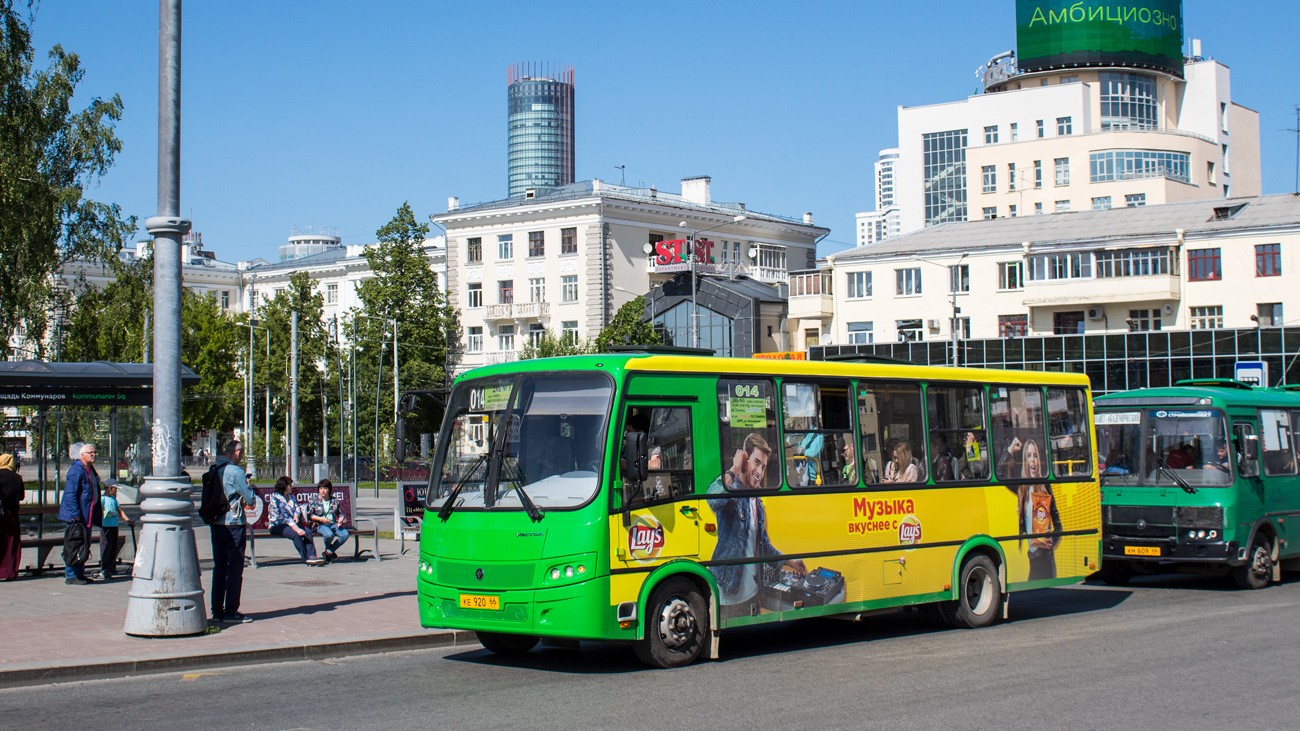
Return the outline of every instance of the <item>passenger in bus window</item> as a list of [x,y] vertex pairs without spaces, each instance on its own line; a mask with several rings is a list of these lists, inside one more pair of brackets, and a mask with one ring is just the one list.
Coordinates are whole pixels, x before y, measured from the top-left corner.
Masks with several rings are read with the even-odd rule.
[[[1056,537],[1048,534],[1064,531],[1051,487],[1046,484],[1023,484],[1016,488],[1022,532],[1031,536],[1028,549],[1029,569],[1028,580],[1048,579],[1056,576],[1054,553],[1057,542]],[[1024,443],[1021,477],[1028,479],[1045,477],[1041,449],[1032,438]]]
[[959,456],[957,473],[960,479],[966,480],[971,479],[983,479],[984,473],[983,451],[981,447],[981,442],[973,431],[968,431],[965,435]]
[[913,458],[910,444],[905,440],[900,440],[894,450],[893,459],[886,469],[885,482],[906,483],[921,482],[919,469]]
[[955,479],[953,465],[955,461],[948,444],[946,436],[941,433],[935,435],[932,444],[932,452],[934,456],[932,460],[932,474],[936,482],[952,481]]
[[841,477],[841,484],[857,484],[857,478],[855,460],[855,448],[851,437],[846,437],[840,451],[845,463],[840,469]]

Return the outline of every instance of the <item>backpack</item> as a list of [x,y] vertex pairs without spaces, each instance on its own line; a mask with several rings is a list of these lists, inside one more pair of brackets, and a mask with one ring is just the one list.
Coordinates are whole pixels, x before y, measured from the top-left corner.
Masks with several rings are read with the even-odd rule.
[[230,508],[230,503],[225,491],[222,476],[222,469],[226,465],[214,465],[202,476],[202,486],[201,501],[198,513],[205,524],[211,525],[224,518]]

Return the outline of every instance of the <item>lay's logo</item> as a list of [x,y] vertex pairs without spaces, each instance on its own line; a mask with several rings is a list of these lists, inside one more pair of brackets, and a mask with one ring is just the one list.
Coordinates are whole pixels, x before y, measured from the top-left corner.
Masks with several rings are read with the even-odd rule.
[[630,527],[628,533],[628,545],[629,551],[633,558],[639,560],[653,559],[660,553],[665,543],[665,534],[662,525],[649,516],[645,516],[637,518],[637,523]]
[[898,529],[898,536],[900,545],[914,545],[920,543],[922,538],[922,528],[919,519],[910,514],[899,520]]

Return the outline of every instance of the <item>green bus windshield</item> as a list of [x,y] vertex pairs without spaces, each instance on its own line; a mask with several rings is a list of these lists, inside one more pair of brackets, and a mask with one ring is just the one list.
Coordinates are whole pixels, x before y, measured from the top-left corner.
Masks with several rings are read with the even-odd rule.
[[440,467],[431,471],[427,506],[439,510],[449,494],[458,487],[455,509],[521,509],[528,498],[540,509],[577,507],[586,503],[599,491],[602,460],[613,389],[611,378],[599,371],[553,373],[533,373],[477,379],[456,384],[450,397],[434,463]]
[[1130,486],[1177,487],[1175,474],[1192,487],[1228,487],[1234,480],[1228,446],[1226,421],[1222,412],[1215,409],[1156,409],[1152,408],[1102,409],[1100,403],[1095,415],[1099,453],[1101,457],[1101,481],[1104,486]]

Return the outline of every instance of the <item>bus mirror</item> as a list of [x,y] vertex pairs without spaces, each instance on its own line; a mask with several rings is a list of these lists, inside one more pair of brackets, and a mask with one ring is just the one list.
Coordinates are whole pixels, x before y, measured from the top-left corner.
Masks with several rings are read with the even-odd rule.
[[648,454],[647,435],[643,432],[630,431],[624,434],[623,449],[621,460],[624,482],[633,484],[638,487],[647,477]]
[[405,433],[405,417],[399,416],[396,423],[394,450],[394,457],[397,463],[399,464],[405,461],[406,454]]
[[1244,434],[1244,440],[1245,452],[1248,459],[1254,461],[1259,459],[1259,444],[1258,435],[1254,434]]

